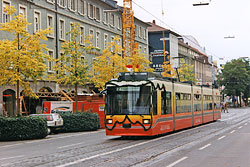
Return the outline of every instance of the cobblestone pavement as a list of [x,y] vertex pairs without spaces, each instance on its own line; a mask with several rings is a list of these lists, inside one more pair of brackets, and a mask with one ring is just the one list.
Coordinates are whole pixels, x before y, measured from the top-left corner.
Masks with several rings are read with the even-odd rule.
[[[5,147],[3,143],[0,143],[0,156],[7,155],[18,156],[14,159],[2,158],[0,165],[1,167],[10,166],[15,166],[31,167],[35,166],[48,167],[56,166],[60,167],[67,166],[99,166],[104,167],[117,166],[121,167],[134,166],[146,166],[160,159],[165,158],[175,152],[177,152],[186,147],[191,147],[202,141],[206,140],[226,131],[228,131],[239,124],[250,120],[250,112],[249,108],[242,108],[238,109],[229,109],[229,113],[222,113],[222,119],[208,124],[166,135],[156,137],[136,138],[106,137],[104,131],[76,135],[71,137],[66,136],[70,134],[61,134],[57,140],[49,139],[45,142],[41,140],[36,142],[13,143],[13,146],[7,146]],[[14,154],[14,152],[19,154]]]

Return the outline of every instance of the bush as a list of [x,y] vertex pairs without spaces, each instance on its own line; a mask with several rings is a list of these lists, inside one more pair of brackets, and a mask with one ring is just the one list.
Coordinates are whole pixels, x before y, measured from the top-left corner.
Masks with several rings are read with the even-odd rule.
[[96,130],[101,127],[100,126],[99,118],[98,114],[86,112],[81,113],[77,112],[78,113],[64,113],[60,114],[62,117],[64,121],[64,125],[62,129],[61,128],[61,132],[78,132],[87,131]]
[[47,124],[46,120],[40,118],[30,117],[0,117],[0,141],[8,141],[19,140],[38,139],[45,138],[47,135]]

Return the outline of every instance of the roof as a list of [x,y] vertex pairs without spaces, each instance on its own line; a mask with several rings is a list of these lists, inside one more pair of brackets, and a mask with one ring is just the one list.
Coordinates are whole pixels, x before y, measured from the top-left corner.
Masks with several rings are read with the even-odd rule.
[[[122,13],[123,11],[123,7],[118,5],[117,2],[118,1],[112,0],[99,0],[101,1],[113,8],[118,9],[120,10],[118,11]],[[143,21],[139,19],[134,16],[134,19],[139,21],[140,22],[144,24],[148,27],[151,25],[149,24],[148,23]]]
[[148,24],[152,26],[148,27],[148,31],[151,32],[160,32],[164,31],[169,32],[177,36],[177,37],[181,37],[181,35],[179,35],[179,34],[175,32],[165,28],[158,25],[157,26],[154,20],[153,22],[148,22]]
[[196,39],[196,38],[190,35],[182,35],[183,41],[185,43],[193,48],[197,49],[199,52],[205,55],[206,55],[206,53],[204,49],[204,48],[201,47],[199,43]]

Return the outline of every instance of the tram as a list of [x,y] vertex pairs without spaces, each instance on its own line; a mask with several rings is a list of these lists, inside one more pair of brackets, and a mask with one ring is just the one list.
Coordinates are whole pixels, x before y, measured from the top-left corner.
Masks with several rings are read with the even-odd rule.
[[119,78],[116,80],[112,80],[106,83],[105,116],[106,135],[125,136],[153,136],[191,127],[221,119],[220,104],[220,95],[219,90],[211,87],[197,86],[191,84],[172,81],[172,80],[165,79],[153,73],[121,73]]

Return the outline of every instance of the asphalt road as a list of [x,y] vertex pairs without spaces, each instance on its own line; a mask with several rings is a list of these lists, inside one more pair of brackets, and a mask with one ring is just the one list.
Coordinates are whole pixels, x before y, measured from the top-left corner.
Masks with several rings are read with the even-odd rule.
[[51,135],[45,139],[13,142],[0,142],[0,166],[22,166],[26,167],[41,166],[55,166],[59,167],[70,166],[96,166],[100,167],[121,166],[139,166],[187,167],[224,167],[222,166],[231,167],[250,167],[250,108],[242,108],[240,109],[229,109],[229,113],[222,113],[222,119],[219,121],[158,137],[142,138],[126,138],[105,136],[105,130],[91,132]]

